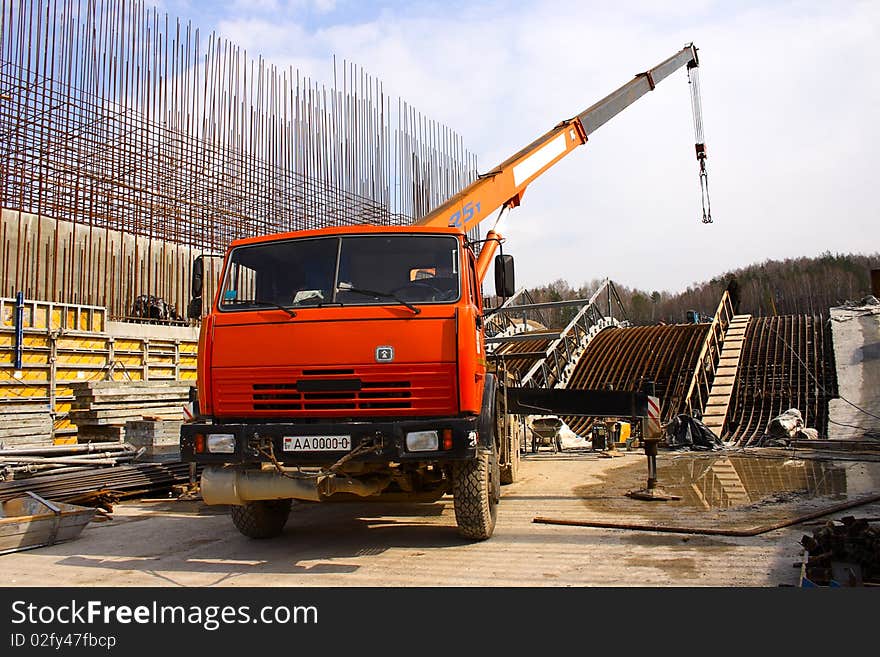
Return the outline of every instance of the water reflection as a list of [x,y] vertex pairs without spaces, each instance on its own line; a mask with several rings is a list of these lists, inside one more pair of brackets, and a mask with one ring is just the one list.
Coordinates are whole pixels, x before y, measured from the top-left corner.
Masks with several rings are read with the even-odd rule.
[[827,497],[839,499],[870,492],[874,489],[874,480],[864,463],[793,459],[780,459],[751,456],[720,456],[714,457],[679,457],[660,463],[658,470],[659,480],[664,489],[682,497],[681,504],[703,509],[723,509],[746,506],[762,503],[787,501],[795,497]]

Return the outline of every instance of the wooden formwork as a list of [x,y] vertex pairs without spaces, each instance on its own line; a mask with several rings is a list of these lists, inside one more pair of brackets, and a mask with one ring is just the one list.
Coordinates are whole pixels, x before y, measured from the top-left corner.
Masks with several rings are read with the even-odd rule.
[[172,329],[157,325],[106,322],[106,312],[102,307],[28,301],[24,304],[21,351],[21,368],[16,371],[16,331],[14,323],[15,299],[0,299],[0,404],[9,405],[45,402],[53,414],[55,443],[74,440],[76,429],[67,418],[74,399],[72,384],[95,380],[195,382],[197,367],[197,337],[194,329]]

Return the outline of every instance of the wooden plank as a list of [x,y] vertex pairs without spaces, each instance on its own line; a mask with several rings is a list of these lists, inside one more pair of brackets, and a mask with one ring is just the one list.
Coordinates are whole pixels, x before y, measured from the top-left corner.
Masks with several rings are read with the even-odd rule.
[[146,407],[129,411],[122,410],[116,411],[71,411],[70,418],[75,424],[87,424],[94,420],[120,420],[124,421],[128,419],[134,420],[144,417],[160,416],[179,417],[183,417],[183,409],[180,407],[163,407]]
[[134,389],[165,389],[175,386],[171,386],[166,382],[142,381],[91,381],[87,382],[79,382],[71,384],[74,390],[83,390],[102,391],[116,389],[123,391]]
[[79,403],[108,403],[120,401],[137,401],[155,399],[168,399],[188,398],[189,388],[182,388],[173,390],[138,393],[133,393],[129,391],[126,393],[102,394],[98,395],[76,395],[75,398]]
[[85,404],[75,403],[71,405],[71,412],[103,411],[109,411],[116,410],[123,411],[129,409],[138,409],[152,407],[162,407],[183,406],[188,402],[188,398],[172,398],[168,399],[146,400],[139,402],[121,402],[94,404]]

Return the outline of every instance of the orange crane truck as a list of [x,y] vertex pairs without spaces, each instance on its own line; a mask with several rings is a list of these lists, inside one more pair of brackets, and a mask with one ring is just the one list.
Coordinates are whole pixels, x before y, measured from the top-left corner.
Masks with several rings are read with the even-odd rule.
[[[483,281],[494,258],[496,295],[509,298],[514,292],[513,259],[508,255],[495,255],[502,236],[493,228],[482,241],[469,240],[470,230],[493,213],[518,206],[526,186],[587,139],[588,135],[683,65],[692,73],[698,63],[696,48],[691,44],[570,120],[566,120],[415,223],[407,226],[362,225],[308,230],[236,240],[228,247],[216,292],[200,326],[195,420],[181,426],[181,458],[202,465],[201,492],[206,504],[230,504],[233,523],[246,536],[265,539],[282,533],[293,500],[326,501],[371,498],[411,502],[432,501],[451,492],[459,534],[472,540],[488,539],[494,531],[501,484],[514,480],[522,435],[516,424],[507,422],[501,401],[503,385],[486,359]],[[193,271],[191,317],[202,317],[204,262],[197,258]]]

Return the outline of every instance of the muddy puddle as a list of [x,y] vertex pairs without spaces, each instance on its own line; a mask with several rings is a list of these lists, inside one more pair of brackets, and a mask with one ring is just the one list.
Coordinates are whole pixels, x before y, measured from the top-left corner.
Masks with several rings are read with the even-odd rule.
[[601,484],[578,487],[572,492],[581,499],[585,514],[583,519],[646,522],[680,526],[704,526],[709,522],[725,528],[743,529],[778,522],[880,493],[880,463],[830,458],[793,458],[786,456],[763,454],[667,454],[658,456],[658,482],[663,491],[682,498],[675,501],[647,502],[626,498],[626,492],[645,488],[647,475],[646,458],[609,471]]

